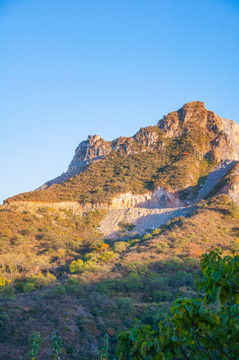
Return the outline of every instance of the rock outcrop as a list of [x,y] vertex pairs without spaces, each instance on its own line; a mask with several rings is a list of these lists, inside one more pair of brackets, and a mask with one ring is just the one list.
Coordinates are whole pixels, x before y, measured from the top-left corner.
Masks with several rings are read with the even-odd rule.
[[166,137],[174,138],[178,138],[184,134],[191,132],[196,126],[199,130],[201,129],[204,133],[208,135],[211,140],[208,150],[208,156],[212,155],[217,161],[226,160],[239,160],[239,125],[231,120],[225,119],[220,117],[213,112],[206,109],[203,102],[196,101],[196,102],[187,103],[182,108],[177,111],[172,112],[165,116],[158,124],[159,128],[164,132]]
[[100,160],[106,156],[112,149],[112,142],[108,142],[103,139],[98,135],[89,135],[87,140],[80,143],[76,150],[75,149],[75,154],[68,168],[67,172],[63,173],[58,177],[54,179],[47,182],[37,190],[42,190],[54,184],[61,183],[67,180],[72,177],[73,177],[86,170],[89,164]]
[[131,207],[138,208],[146,208],[150,209],[159,208],[167,208],[183,206],[184,205],[180,199],[177,192],[173,193],[166,190],[166,189],[159,188],[145,194],[137,194],[127,193],[121,194],[113,198],[112,203],[110,207],[114,209],[133,208]]

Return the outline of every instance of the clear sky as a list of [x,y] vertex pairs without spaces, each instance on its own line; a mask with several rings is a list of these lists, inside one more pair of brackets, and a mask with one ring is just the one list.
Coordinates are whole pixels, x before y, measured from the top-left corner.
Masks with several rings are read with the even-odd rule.
[[67,170],[77,145],[90,134],[98,134],[107,140],[121,136],[132,136],[141,127],[155,124],[165,114],[179,108],[188,101],[200,100],[206,103],[207,108],[224,117],[239,121],[239,0],[225,0],[0,0],[0,118],[1,124],[0,157],[1,174],[0,179],[0,201],[15,194],[32,190]]

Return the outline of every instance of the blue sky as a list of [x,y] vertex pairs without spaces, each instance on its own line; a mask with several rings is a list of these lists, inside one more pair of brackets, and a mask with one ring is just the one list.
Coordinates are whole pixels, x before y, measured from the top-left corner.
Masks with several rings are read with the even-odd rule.
[[98,134],[107,140],[121,136],[131,136],[141,127],[155,124],[165,114],[179,108],[188,101],[200,100],[206,103],[207,108],[222,116],[239,122],[238,98],[239,90],[239,1],[220,0],[51,0],[0,0],[0,113],[1,125],[0,158],[1,173],[0,180],[0,201],[15,194],[34,189],[66,170],[78,144],[90,134]]

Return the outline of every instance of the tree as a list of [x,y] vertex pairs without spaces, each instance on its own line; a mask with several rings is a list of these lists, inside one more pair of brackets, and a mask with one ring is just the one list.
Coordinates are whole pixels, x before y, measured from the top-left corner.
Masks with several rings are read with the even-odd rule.
[[198,282],[199,291],[204,293],[204,297],[200,297],[191,299],[187,298],[178,298],[171,309],[172,315],[167,324],[159,323],[159,331],[152,331],[150,326],[139,323],[133,328],[120,334],[117,349],[118,360],[139,360],[143,359],[148,360],[152,359],[157,360],[177,360],[181,359],[190,360],[234,360],[239,359],[239,348],[238,344],[239,336],[239,256],[227,256],[223,258],[220,250],[215,250],[203,255],[201,261],[201,266],[203,274],[203,279]]

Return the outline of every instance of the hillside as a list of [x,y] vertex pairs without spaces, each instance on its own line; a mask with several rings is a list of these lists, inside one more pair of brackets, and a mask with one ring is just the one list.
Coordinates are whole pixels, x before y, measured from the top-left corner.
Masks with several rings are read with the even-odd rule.
[[189,218],[176,218],[167,226],[162,226],[147,235],[113,241],[105,241],[94,233],[91,220],[100,221],[100,216],[93,213],[82,224],[77,217],[57,211],[45,211],[37,216],[21,211],[17,217],[14,209],[6,213],[2,210],[1,229],[5,224],[5,234],[1,238],[1,252],[2,276],[8,285],[2,287],[1,296],[1,328],[0,349],[3,359],[19,359],[20,355],[26,354],[30,347],[30,337],[35,331],[40,331],[43,337],[41,359],[49,359],[50,340],[52,331],[58,329],[64,340],[65,359],[84,359],[98,359],[97,351],[102,347],[104,333],[109,333],[112,350],[116,341],[116,337],[119,332],[132,326],[136,317],[156,328],[159,320],[163,320],[178,293],[195,296],[193,284],[195,274],[200,274],[198,266],[200,255],[212,247],[221,247],[225,253],[238,249],[239,243],[238,224],[239,212],[238,207],[231,203],[227,195],[204,204]]
[[39,360],[50,359],[51,333],[57,329],[64,340],[63,359],[98,359],[105,332],[109,334],[113,358],[118,333],[132,326],[137,318],[157,329],[159,320],[164,321],[177,294],[193,296],[197,293],[193,283],[196,275],[202,276],[198,266],[200,255],[213,247],[221,247],[225,254],[239,250],[239,161],[239,127],[235,122],[221,118],[213,112],[207,110],[202,102],[192,102],[167,115],[156,125],[141,129],[133,137],[116,139],[108,143],[96,135],[90,137],[79,145],[67,172],[48,182],[36,190],[9,198],[0,208],[0,357],[4,360],[30,359],[31,339],[35,331],[42,334],[42,348]]
[[200,178],[208,174],[211,169],[219,162],[225,160],[239,160],[239,125],[229,120],[223,119],[205,108],[204,103],[198,102],[193,102],[185,105],[179,110],[168,114],[157,125],[143,128],[132,137],[126,138],[121,137],[110,142],[106,142],[98,136],[89,136],[87,141],[83,141],[76,150],[75,155],[69,167],[68,171],[57,178],[48,182],[36,191],[22,194],[9,198],[6,202],[23,200],[32,201],[75,201],[85,204],[110,203],[115,195],[125,192],[143,193],[160,187],[173,191],[184,192],[184,197],[187,189],[191,197],[191,187],[196,186]]

